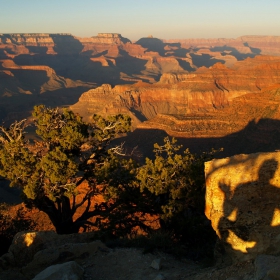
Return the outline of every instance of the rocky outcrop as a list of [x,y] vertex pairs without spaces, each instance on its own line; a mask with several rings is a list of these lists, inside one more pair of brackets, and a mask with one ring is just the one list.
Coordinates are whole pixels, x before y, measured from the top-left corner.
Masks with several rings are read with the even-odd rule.
[[248,46],[252,51],[257,51],[262,54],[269,55],[279,55],[280,53],[279,47],[280,45],[280,36],[243,36],[239,38],[243,41],[243,44]]
[[100,252],[108,252],[108,248],[100,241],[93,241],[94,237],[94,232],[89,233],[65,235],[58,235],[53,232],[46,232],[42,231],[40,232],[20,232],[14,237],[13,242],[9,249],[8,253],[3,255],[0,259],[0,273],[2,268],[4,270],[16,268],[21,268],[21,273],[28,279],[32,278],[43,270],[52,265],[69,262],[74,260],[80,264],[85,261],[85,259]]
[[[43,93],[49,91],[54,91],[63,88],[79,87],[80,86],[90,87],[93,86],[81,81],[75,81],[60,76],[55,72],[53,68],[43,65],[19,65],[15,64],[13,60],[6,59],[2,61],[2,68],[7,70],[0,70],[0,76],[2,71],[2,73],[10,76],[12,86],[10,86],[9,82],[10,81],[6,79],[1,83],[0,88],[4,88],[4,90],[8,88],[14,90],[10,90],[10,95],[14,92],[14,94],[18,93],[33,94]],[[33,82],[33,88],[32,92],[27,89],[24,89],[24,86],[20,84],[18,80],[14,77],[13,70],[17,70],[16,74],[24,71],[24,70],[32,72],[36,75],[37,74],[39,79]],[[45,77],[39,74],[45,73]],[[33,75],[31,73],[31,81]],[[14,87],[17,83],[18,87]]]
[[80,42],[85,45],[90,44],[107,44],[112,45],[116,44],[119,45],[131,42],[129,39],[122,37],[122,35],[118,33],[98,33],[98,35],[97,36],[93,36],[89,38],[81,38],[77,37]]
[[193,73],[170,73],[163,74],[159,82],[151,85],[144,83],[137,83],[133,85],[120,85],[113,87],[107,84],[96,89],[90,90],[82,95],[77,103],[70,108],[79,113],[88,120],[93,113],[104,115],[123,113],[129,114],[139,121],[150,119],[159,114],[172,115],[185,115],[194,113],[213,112],[219,109],[223,109],[228,106],[236,98],[252,93],[259,93],[268,87],[275,85],[280,84],[280,59],[276,58],[259,56],[253,59],[249,59],[243,61],[244,68],[241,61],[234,69],[229,68],[219,62],[209,69],[205,68],[201,68]]
[[187,48],[205,48],[225,50],[233,50],[237,51],[241,53],[245,53],[249,54],[251,53],[271,55],[280,55],[279,45],[280,47],[280,36],[242,36],[237,38],[221,38],[203,39],[205,38],[197,39],[180,39],[162,40],[166,43],[180,43],[182,47]]
[[[54,54],[56,53],[53,48],[55,45],[53,39],[50,34],[42,33],[21,33],[17,34],[13,33],[15,34],[0,34],[0,49],[2,45],[5,49],[9,50],[8,51],[7,55],[8,57],[10,52],[11,53],[11,55],[15,54],[19,55],[20,54],[32,53],[32,47],[38,47],[38,48],[43,50],[47,54]],[[61,34],[62,36],[65,35],[71,35],[69,34]]]
[[223,159],[216,159],[205,163],[206,191],[206,203],[205,214],[211,221],[212,226],[220,240],[220,244],[225,250],[226,254],[235,262],[244,260],[253,259],[260,254],[280,254],[280,213],[279,209],[280,181],[280,152],[272,153],[260,153],[247,155],[243,154]]
[[80,280],[84,279],[83,277],[84,269],[74,261],[70,261],[62,264],[59,264],[50,266],[38,274],[31,280],[59,280],[63,279]]
[[[261,92],[265,87],[279,84],[279,57],[256,56],[260,52],[261,45],[257,46],[258,37],[242,37],[235,39],[197,39],[166,41],[151,37],[141,39],[134,43],[116,33],[101,33],[90,38],[79,38],[69,34],[38,34],[0,34],[0,88],[1,108],[6,107],[12,116],[16,111],[29,111],[33,108],[27,104],[39,103],[36,99],[40,93],[62,91],[65,96],[59,104],[54,97],[52,106],[73,104],[71,97],[74,89],[79,93],[103,84],[120,85],[138,83],[130,87],[126,87],[125,91],[135,92],[131,95],[122,93],[116,86],[104,100],[104,96],[86,95],[92,108],[88,108],[87,104],[77,106],[81,108],[85,105],[85,109],[78,109],[86,118],[93,112],[108,114],[117,112],[128,113],[138,122],[152,118],[158,114],[183,114],[209,112],[228,107],[232,99],[250,93]],[[29,95],[27,102],[24,96],[20,106],[13,108],[15,102],[5,97]],[[278,44],[278,37],[260,38],[260,42],[269,41],[272,49]],[[1,119],[8,116],[2,109]],[[131,101],[136,95],[140,102]],[[94,99],[101,104],[94,105]],[[86,100],[84,95],[79,102]],[[97,112],[93,107],[99,107]],[[146,84],[151,84],[150,89]]]
[[29,46],[46,46],[51,45],[53,47],[54,43],[50,35],[51,34],[41,33],[21,33],[17,34],[15,33],[13,34],[0,34],[0,43],[5,44],[15,44]]
[[71,110],[77,112],[87,119],[89,119],[92,114],[96,113],[104,116],[121,113],[132,115],[135,120],[142,121],[149,119],[158,114],[185,114],[192,111],[207,110],[212,110],[221,106],[226,106],[232,94],[226,94],[217,88],[216,87],[216,92],[211,90],[207,92],[200,92],[190,89],[187,84],[174,84],[170,86],[164,85],[149,85],[141,84],[116,86],[114,88],[109,85],[103,85],[96,89],[90,90],[82,95],[79,100],[79,102],[71,106]]

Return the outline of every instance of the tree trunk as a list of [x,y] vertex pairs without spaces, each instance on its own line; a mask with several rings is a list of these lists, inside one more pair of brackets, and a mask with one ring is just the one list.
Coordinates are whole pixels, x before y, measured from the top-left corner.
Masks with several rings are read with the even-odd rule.
[[49,198],[45,197],[44,202],[37,206],[39,210],[40,210],[47,214],[49,218],[54,226],[58,234],[67,234],[78,233],[80,228],[80,226],[76,226],[78,225],[73,222],[73,215],[72,210],[70,205],[70,201],[68,197],[64,197],[60,200],[55,203],[51,200]]

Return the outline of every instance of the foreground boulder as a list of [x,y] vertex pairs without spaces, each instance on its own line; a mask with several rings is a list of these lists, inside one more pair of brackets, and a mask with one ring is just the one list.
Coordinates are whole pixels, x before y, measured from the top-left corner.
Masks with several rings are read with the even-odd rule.
[[[100,252],[108,252],[108,248],[99,240],[94,240],[94,232],[86,233],[79,233],[67,235],[59,235],[50,231],[46,232],[42,231],[43,232],[20,232],[15,236],[7,254],[3,255],[0,259],[0,272],[2,271],[0,279],[7,279],[1,276],[6,271],[16,269],[22,273],[21,277],[29,279],[34,277],[47,267],[68,262],[75,261],[79,264],[83,263],[88,258]],[[48,279],[60,279],[58,278],[45,278]]]
[[221,159],[216,159],[205,163],[206,189],[206,205],[205,214],[211,221],[212,226],[218,236],[223,249],[233,262],[253,259],[260,254],[276,254],[280,253],[280,159],[280,152],[275,152],[271,153],[259,153],[247,155],[237,155],[232,157]]
[[62,264],[53,265],[47,268],[41,272],[34,278],[31,280],[62,280],[60,279],[67,280],[79,280],[83,279],[83,275],[84,269],[74,261],[70,261]]
[[52,231],[42,231],[38,232],[34,231],[35,232],[20,232],[16,234],[9,249],[8,253],[3,255],[0,259],[0,265],[4,268],[9,266],[16,267],[21,267],[26,265],[31,262],[35,254],[39,251],[46,249],[52,250],[56,250],[60,246],[71,243],[88,243],[94,240],[94,232],[85,233],[79,234],[59,235]]

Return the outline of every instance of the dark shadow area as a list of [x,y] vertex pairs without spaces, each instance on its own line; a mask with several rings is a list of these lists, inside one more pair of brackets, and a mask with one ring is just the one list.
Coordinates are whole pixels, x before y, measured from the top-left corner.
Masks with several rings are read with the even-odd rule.
[[74,55],[68,54],[66,55],[36,55],[32,56],[28,55],[21,55],[15,58],[15,63],[19,65],[45,65],[55,70],[56,74],[60,76],[74,80],[80,80],[84,82],[90,82],[99,84],[106,83],[118,84],[124,83],[120,78],[120,70],[115,66],[111,64],[109,67],[103,67],[100,62],[92,62],[88,56],[80,55]]
[[40,92],[41,87],[44,83],[48,82],[49,78],[46,73],[46,71],[27,70],[23,70],[19,69],[21,70],[11,70],[14,75],[15,79],[17,79],[23,88],[29,89],[32,93],[39,94]]
[[20,198],[21,190],[17,188],[9,186],[9,181],[5,180],[0,177],[0,203],[5,203],[3,202],[10,204],[17,204],[22,202],[22,199]]
[[214,52],[216,51],[221,52],[228,52],[226,53],[233,56],[238,60],[243,60],[247,58],[252,58],[256,56],[258,54],[256,53],[240,53],[239,51],[232,47],[227,46],[224,46],[220,47],[216,47],[209,49]]
[[30,53],[34,54],[38,54],[43,55],[41,54],[46,54],[48,49],[47,47],[37,46],[26,46],[26,47],[29,51]]
[[[5,52],[5,49],[0,49],[0,59],[7,59],[8,58]],[[0,66],[0,70],[2,68],[1,64]]]
[[16,56],[13,60],[17,65],[43,65],[41,64],[40,63],[40,57],[36,55],[24,54]]
[[135,58],[126,57],[124,58],[120,58],[120,64],[124,64],[120,69],[109,61],[109,66],[103,67],[100,62],[95,62],[90,60],[90,57],[83,55],[76,55],[66,54],[64,55],[20,55],[14,59],[15,63],[19,65],[45,65],[55,70],[56,74],[60,76],[74,80],[80,80],[84,82],[88,82],[95,83],[100,85],[104,83],[109,83],[113,85],[120,84],[129,83],[131,82],[126,82],[120,79],[120,71],[126,72],[125,67],[129,67],[133,70],[137,72],[141,71],[144,67],[145,61]]
[[250,48],[251,52],[257,55],[261,54],[261,49],[251,47],[246,41],[244,44],[244,46],[245,46]]
[[[215,155],[215,158],[221,158],[231,156],[238,154],[246,154],[260,152],[271,152],[280,149],[280,120],[268,119],[261,119],[257,122],[253,120],[243,129],[235,133],[223,137],[195,138],[187,138],[175,137],[180,145],[183,145],[184,149],[189,148],[191,152],[200,154],[206,151],[210,151],[212,148],[217,149],[223,148],[223,151]],[[127,147],[132,148],[137,146],[140,154],[142,154],[144,159],[153,156],[153,147],[154,143],[163,144],[163,138],[168,135],[165,131],[158,129],[136,129],[125,137],[115,140],[120,143],[124,142]]]
[[187,53],[190,52],[186,49],[182,48],[179,49],[167,51],[170,52],[165,56],[169,57],[167,56],[174,57],[172,56],[179,57],[185,58]]
[[5,107],[6,106],[1,106],[0,104],[0,124],[2,121],[6,116],[8,112],[7,111]]
[[198,67],[210,67],[219,62],[221,62],[223,65],[225,62],[224,60],[220,60],[213,57],[208,54],[197,55],[192,53],[190,55],[192,58],[193,64],[197,66]]
[[20,120],[31,116],[32,109],[36,105],[44,104],[48,107],[67,106],[75,104],[77,102],[78,102],[80,95],[89,89],[86,87],[78,87],[74,88],[66,89],[65,88],[49,92],[45,92],[37,95],[33,95],[19,94],[15,96],[0,98],[0,110],[2,107],[6,109],[0,112],[0,117],[1,115],[0,123],[5,123],[5,127],[9,125],[16,120]]
[[142,122],[146,121],[147,119],[140,111],[136,110],[133,108],[130,109],[130,110],[137,118],[139,120]]
[[73,54],[72,55],[76,54],[76,55],[80,53],[83,49],[83,45],[76,39],[71,35],[70,35],[50,34],[50,36],[53,40],[55,45],[54,47],[54,51],[59,55]]
[[126,51],[122,50],[120,50],[120,52],[121,56],[116,58],[115,61],[116,61],[117,69],[119,69],[120,72],[123,72],[129,75],[137,74],[141,74],[141,71],[143,71],[146,69],[145,66],[146,62],[147,64],[147,60],[140,59],[130,56],[129,55]]
[[144,48],[147,48],[146,52],[147,51],[158,52],[159,54],[159,55],[163,56],[165,55],[165,51],[164,48],[165,44],[162,41],[162,40],[155,38],[141,38],[141,39],[134,43],[140,45]]
[[181,48],[174,51],[174,56],[179,57],[186,57],[186,54],[190,52],[189,51],[188,49]]
[[184,60],[180,59],[178,59],[179,64],[184,70],[189,71],[191,72],[197,70],[193,68],[190,66],[190,63]]

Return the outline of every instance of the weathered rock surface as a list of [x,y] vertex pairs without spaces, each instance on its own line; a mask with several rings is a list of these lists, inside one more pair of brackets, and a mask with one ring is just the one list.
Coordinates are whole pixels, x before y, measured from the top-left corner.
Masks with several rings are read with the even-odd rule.
[[271,279],[275,280],[279,280],[280,278],[280,269],[279,271],[280,265],[280,258],[278,257],[273,256],[269,255],[260,255],[258,256],[257,256],[254,262],[255,267],[254,280],[271,280]]
[[258,56],[252,59],[250,58],[238,63],[237,69],[229,68],[219,62],[209,69],[205,68],[201,68],[193,73],[169,74],[163,74],[159,82],[154,84],[138,83],[131,85],[120,85],[113,87],[107,84],[95,89],[90,90],[82,95],[77,103],[71,107],[72,110],[78,112],[87,119],[94,113],[105,115],[120,113],[125,113],[130,115],[136,120],[141,121],[153,118],[158,114],[173,115],[185,115],[193,113],[213,112],[228,107],[231,101],[236,98],[251,93],[259,93],[268,87],[280,84],[280,59],[274,57]]
[[31,262],[35,254],[40,251],[46,249],[54,250],[58,247],[66,244],[73,243],[88,243],[92,241],[94,234],[93,232],[82,234],[58,235],[52,231],[42,231],[38,232],[20,232],[16,234],[10,247],[8,253],[3,255],[0,259],[0,263],[5,267],[12,266],[24,266]]
[[105,44],[124,44],[130,42],[130,43],[132,42],[128,39],[121,36],[121,34],[117,33],[99,33],[97,34],[99,35],[88,38],[79,38],[79,42],[80,41],[83,43],[88,43]]
[[54,247],[44,249],[39,251],[33,256],[33,260],[26,265],[22,268],[22,272],[25,276],[32,277],[45,268],[53,264],[66,262],[74,260],[79,263],[82,263],[92,255],[97,253],[99,251],[103,251],[105,252],[109,250],[102,242],[98,241],[93,241],[89,243],[69,243],[53,248]]
[[31,279],[32,278],[43,270],[52,265],[59,264],[71,261],[75,261],[81,264],[86,260],[99,252],[108,252],[108,248],[101,242],[97,240],[93,242],[94,232],[78,234],[62,235],[58,235],[55,233],[50,231],[46,232],[42,231],[40,232],[20,232],[14,237],[13,242],[9,249],[8,253],[3,255],[0,259],[0,269],[20,269],[23,278]]
[[229,50],[232,48],[239,52],[246,53],[250,53],[253,51],[258,51],[259,53],[273,55],[279,55],[280,36],[242,36],[235,39],[220,38],[206,39],[200,38],[202,39],[178,39],[164,40],[164,42],[173,43],[181,43],[183,47],[187,48],[194,47],[204,47],[211,48],[215,50],[219,47],[225,50]]
[[[190,95],[188,109],[193,110],[207,110],[213,98],[212,107],[226,106],[234,91],[238,91],[237,96],[243,90],[252,92],[253,89],[259,90],[268,84],[267,79],[278,83],[279,67],[272,66],[272,62],[264,69],[258,61],[258,69],[241,70],[242,62],[247,58],[253,58],[259,54],[268,54],[279,55],[279,38],[271,36],[257,37],[242,37],[235,39],[198,39],[166,41],[151,37],[143,38],[133,43],[128,39],[116,33],[101,33],[90,38],[79,38],[69,34],[27,34],[0,34],[0,97],[4,107],[11,113],[24,110],[31,111],[27,104],[38,104],[38,94],[53,92],[58,98],[63,90],[62,102],[56,102],[57,98],[47,98],[53,102],[52,106],[73,104],[71,97],[74,89],[84,88],[83,93],[89,87],[93,88],[97,85],[108,83],[113,85],[139,82],[156,83],[160,78],[162,74],[167,74],[162,77],[160,82],[164,88],[168,84],[182,82],[195,96]],[[159,112],[178,113],[182,108],[167,104],[163,101],[154,107],[153,102],[144,107],[145,115],[153,116],[160,106]],[[14,105],[14,101],[5,97],[22,98],[21,106]],[[256,60],[246,60],[248,65],[256,65]],[[7,115],[1,110],[1,119]],[[260,63],[267,64],[266,58]],[[214,67],[208,71],[205,67]],[[216,97],[218,91],[221,97]],[[192,78],[190,72],[195,73]]]
[[[73,256],[73,260],[69,261],[70,254],[67,249],[85,245],[78,243],[74,243],[78,240],[84,239],[83,234],[75,234],[66,240],[72,242],[65,246],[66,250],[63,256],[67,258],[61,258],[59,263],[47,264],[43,265],[41,271],[45,270],[42,274],[38,273],[34,279],[34,272],[31,266],[27,277],[23,273],[28,265],[24,267],[11,267],[6,270],[0,270],[0,280],[12,280],[17,279],[21,280],[40,279],[83,279],[87,280],[98,279],[105,279],[109,280],[122,279],[138,280],[141,279],[178,279],[201,280],[209,279],[214,280],[247,280],[264,279],[269,280],[274,279],[278,279],[279,263],[279,257],[264,255],[260,256],[254,261],[239,262],[229,266],[224,266],[217,265],[205,268],[201,267],[199,263],[188,260],[181,260],[176,259],[170,255],[160,252],[149,253],[143,254],[142,249],[130,248],[122,248],[108,249],[104,247],[92,251],[88,249],[91,253],[83,258],[78,254]],[[33,265],[39,255],[45,255],[46,260],[49,255],[50,251],[44,249],[33,256]],[[151,267],[151,263],[155,260],[162,265],[160,271]],[[74,267],[74,271],[69,274],[70,269],[69,266]],[[57,248],[55,245],[52,249],[54,255]],[[89,241],[89,245],[95,243]],[[64,245],[57,247],[62,248]],[[46,265],[49,268],[45,269]]]
[[280,190],[280,152],[272,153],[259,153],[246,155],[242,154],[227,158],[214,160],[205,163],[206,189],[206,205],[205,214],[211,221],[212,227],[216,232],[226,252],[235,262],[249,259],[253,259],[260,254],[276,254],[280,252],[280,204],[279,200]]
[[32,280],[81,280],[83,279],[83,275],[84,269],[74,261],[70,261],[62,264],[59,264],[50,266],[35,276]]

